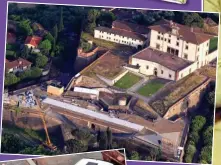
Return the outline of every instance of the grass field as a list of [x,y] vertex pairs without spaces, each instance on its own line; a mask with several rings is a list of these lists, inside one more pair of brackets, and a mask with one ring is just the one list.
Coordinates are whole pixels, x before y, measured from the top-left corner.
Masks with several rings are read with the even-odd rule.
[[155,93],[164,86],[164,84],[160,82],[151,82],[149,83],[148,83],[144,86],[139,89],[138,92],[140,95],[146,96],[148,97],[154,94]]
[[142,78],[132,73],[129,72],[118,81],[113,85],[115,86],[122,89],[127,89],[131,87],[135,84],[139,82]]

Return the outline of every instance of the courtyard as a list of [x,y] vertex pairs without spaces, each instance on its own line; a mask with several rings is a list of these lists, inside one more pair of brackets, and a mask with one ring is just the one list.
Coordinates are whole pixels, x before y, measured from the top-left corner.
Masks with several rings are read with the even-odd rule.
[[157,78],[155,79],[153,79],[148,81],[139,88],[137,92],[139,94],[146,97],[150,97],[157,92],[162,88],[163,88],[165,84],[169,82],[170,81],[166,80]]
[[127,89],[131,87],[137,83],[142,79],[141,77],[130,72],[127,73],[127,74],[123,76],[120,80],[115,83],[114,86],[122,89]]

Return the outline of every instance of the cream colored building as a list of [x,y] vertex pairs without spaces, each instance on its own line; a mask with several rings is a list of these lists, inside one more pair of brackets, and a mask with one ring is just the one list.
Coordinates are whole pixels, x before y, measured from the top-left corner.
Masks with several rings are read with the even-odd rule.
[[103,27],[96,27],[94,31],[94,38],[96,38],[108,41],[117,43],[134,47],[138,48],[142,48],[147,42],[147,38],[144,36],[140,34],[133,32],[123,30],[119,29]]
[[61,96],[64,92],[64,87],[59,85],[48,85],[47,88],[47,93],[52,94],[50,95]]
[[152,26],[148,27],[151,29],[150,36],[150,46],[147,48],[133,55],[130,61],[131,66],[137,66],[135,70],[133,67],[133,71],[136,70],[136,71],[146,75],[154,75],[161,78],[172,80],[178,80],[188,75],[193,72],[197,69],[203,66],[216,59],[218,51],[209,52],[210,39],[216,36],[206,34],[200,31],[199,28],[192,28],[182,25],[178,24],[168,21],[167,23]]

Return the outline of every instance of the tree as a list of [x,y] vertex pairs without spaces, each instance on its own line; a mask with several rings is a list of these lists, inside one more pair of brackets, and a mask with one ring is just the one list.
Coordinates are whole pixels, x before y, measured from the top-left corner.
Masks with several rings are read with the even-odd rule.
[[104,132],[102,132],[100,138],[99,145],[99,149],[104,150],[106,150],[108,148],[107,139],[107,135],[106,131]]
[[205,161],[209,163],[210,164],[211,163],[212,155],[212,146],[206,146],[202,148],[200,155],[200,159],[201,161]]
[[215,99],[215,90],[212,91],[208,93],[206,98],[210,106],[210,107],[214,107]]
[[139,156],[138,152],[134,151],[131,152],[130,160],[140,160],[140,156]]
[[48,58],[46,56],[42,55],[37,55],[36,61],[35,65],[36,63],[36,67],[42,68],[45,67],[48,61]]
[[97,23],[94,22],[90,23],[86,26],[85,31],[88,33],[93,34],[95,27],[96,29],[96,24]]
[[19,33],[25,36],[32,35],[33,33],[33,31],[30,25],[30,21],[28,20],[25,20],[21,21],[18,25],[18,29]]
[[44,40],[49,40],[52,44],[54,42],[54,38],[50,32],[48,32],[46,36],[45,35]]
[[54,38],[54,45],[56,43],[58,36],[58,29],[57,24],[53,27],[52,31],[52,35]]
[[112,132],[110,128],[108,126],[107,131],[107,149],[112,149]]
[[96,9],[90,9],[88,12],[87,16],[87,20],[89,23],[93,23],[97,21],[97,19],[100,15],[100,11]]
[[46,39],[47,40],[42,41],[39,46],[39,47],[42,51],[44,53],[48,54],[51,49],[51,42],[50,41]]
[[149,152],[150,153],[150,157],[152,161],[157,161],[161,156],[161,150],[160,149],[152,148],[151,148]]
[[79,141],[75,139],[71,139],[67,141],[66,140],[65,144],[67,148],[66,149],[67,152],[70,153],[77,153],[87,151],[87,146],[85,146]]
[[58,31],[60,32],[64,29],[63,18],[63,8],[61,5],[60,10],[60,15],[59,24]]
[[16,75],[12,73],[9,73],[5,75],[5,79],[4,82],[5,86],[8,86],[13,85],[19,82],[20,80]]
[[31,78],[37,78],[41,76],[42,72],[42,70],[41,69],[37,67],[33,67],[31,70]]
[[192,131],[194,131],[198,132],[202,129],[206,122],[206,118],[202,116],[201,116],[197,115],[199,116],[194,117],[192,121],[191,128]]
[[24,145],[23,144],[18,137],[13,134],[5,133],[3,132],[1,143],[1,148],[2,152],[7,153],[18,153],[22,148],[23,150]]
[[25,45],[22,49],[21,52],[21,57],[27,59],[29,55],[30,51],[28,47],[28,46]]
[[116,16],[111,12],[107,11],[109,12],[104,11],[106,12],[102,12],[99,17],[98,19],[98,23],[100,26],[104,26],[111,27],[112,25],[112,23],[115,19],[116,21]]
[[23,154],[38,155],[54,155],[58,153],[59,152],[54,152],[44,148],[43,146],[39,145],[40,146],[32,147],[28,147],[18,153]]
[[186,163],[192,163],[192,160],[194,155],[196,151],[196,147],[193,145],[189,144],[187,147],[184,160]]
[[211,126],[207,127],[207,128],[203,133],[203,139],[204,145],[212,145],[213,135],[213,126]]
[[200,136],[199,138],[199,133],[195,131],[191,131],[189,135],[189,140],[193,142],[195,143],[193,144],[197,144],[197,141],[198,143]]
[[203,18],[197,13],[185,13],[183,17],[183,23],[188,26],[193,27],[198,27],[203,28],[204,24]]

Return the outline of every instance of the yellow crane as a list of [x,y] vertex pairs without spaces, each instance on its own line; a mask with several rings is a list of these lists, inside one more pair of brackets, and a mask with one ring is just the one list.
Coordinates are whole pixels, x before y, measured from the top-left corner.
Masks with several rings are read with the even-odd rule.
[[44,113],[41,108],[41,103],[39,103],[39,101],[36,97],[37,109],[38,111],[39,109],[41,119],[42,119],[43,126],[45,131],[46,137],[46,142],[45,142],[42,144],[52,150],[57,150],[57,147],[53,145],[50,139],[49,133],[48,132],[47,125],[45,120],[45,116]]

